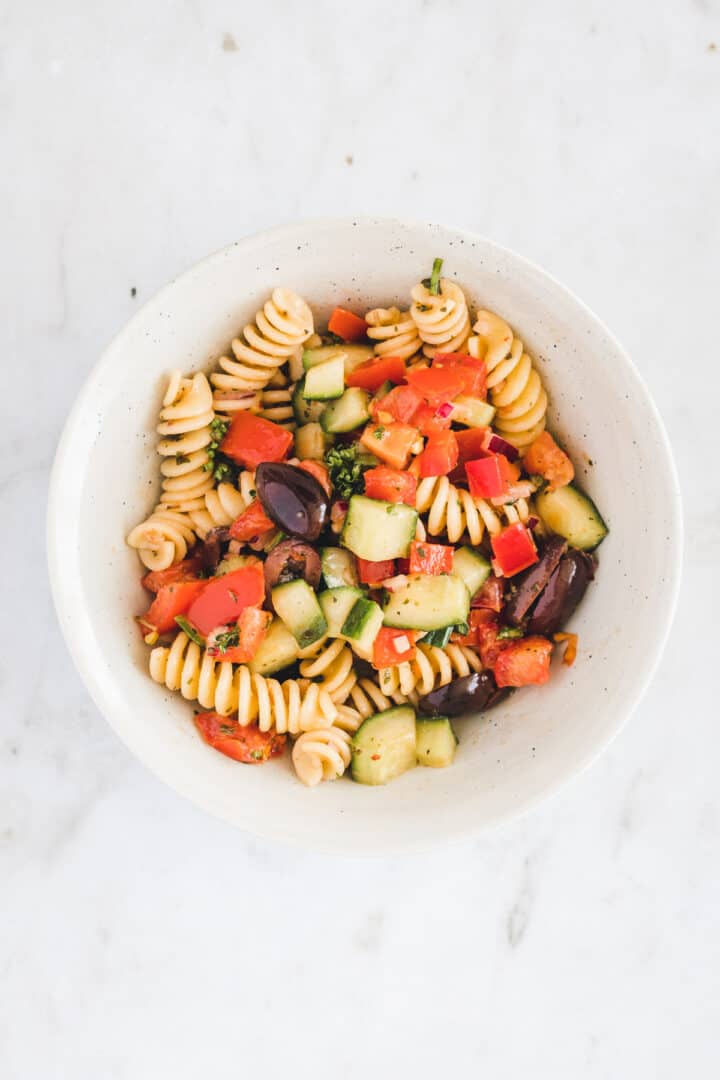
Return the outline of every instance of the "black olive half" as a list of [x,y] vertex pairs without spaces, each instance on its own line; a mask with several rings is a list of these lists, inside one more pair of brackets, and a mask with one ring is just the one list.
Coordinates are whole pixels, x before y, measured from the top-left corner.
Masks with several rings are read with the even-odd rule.
[[511,595],[504,607],[503,620],[511,626],[519,626],[532,605],[545,588],[567,548],[567,543],[562,537],[553,536],[546,543],[536,564],[513,581]]
[[570,550],[560,561],[540,596],[528,622],[527,630],[529,634],[549,635],[562,628],[578,606],[590,581],[594,578],[595,562],[591,555],[577,550]]
[[499,702],[506,694],[497,688],[492,674],[488,670],[458,678],[422,697],[418,704],[418,711],[423,715],[448,716],[458,716],[465,713],[485,711]]
[[319,585],[321,574],[321,562],[317,551],[309,545],[296,539],[288,539],[277,544],[268,555],[263,565],[267,594],[277,585],[301,578],[306,580],[314,590]]
[[319,482],[304,470],[288,464],[264,462],[257,467],[255,480],[258,497],[268,517],[285,533],[303,540],[317,540],[329,517],[329,503],[328,496]]

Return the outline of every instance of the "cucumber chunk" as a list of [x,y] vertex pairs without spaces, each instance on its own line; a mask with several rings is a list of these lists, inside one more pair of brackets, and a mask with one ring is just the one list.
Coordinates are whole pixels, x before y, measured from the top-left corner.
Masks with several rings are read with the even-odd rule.
[[304,350],[302,357],[302,363],[305,371],[338,357],[343,358],[344,368],[344,375],[348,374],[361,364],[374,357],[374,351],[372,346],[356,344],[335,344],[337,345],[322,346]]
[[590,551],[597,547],[608,533],[608,528],[591,499],[572,485],[568,485],[553,492],[547,492],[537,496],[535,502],[537,510],[545,525],[553,532],[563,537],[573,546],[581,550]]
[[408,706],[399,706],[366,718],[353,737],[351,746],[352,750],[351,777],[355,782],[371,785],[382,785],[395,778],[416,765],[416,726],[414,710]]
[[324,582],[328,589],[332,589],[344,586],[357,586],[359,582],[355,560],[350,552],[338,547],[329,547],[321,550],[321,565]]
[[340,586],[322,592],[318,598],[319,604],[327,624],[327,632],[334,637],[343,636],[343,627],[355,604],[365,596],[360,588],[349,586]]
[[452,764],[455,754],[458,741],[449,719],[445,717],[418,718],[416,724],[416,749],[417,761],[419,765],[437,768],[442,768]]
[[307,373],[304,380],[303,397],[308,401],[325,401],[340,398],[344,390],[344,363],[342,357],[337,357],[322,364],[312,367]]
[[318,423],[313,422],[304,424],[295,431],[295,446],[294,450],[295,456],[301,460],[309,459],[322,461],[328,445],[329,440]]
[[301,649],[309,646],[324,636],[327,631],[327,622],[313,590],[305,580],[299,579],[275,587],[272,591],[272,603],[277,614],[294,637]]
[[469,427],[489,427],[497,411],[489,403],[473,397],[461,395],[453,400],[452,420]]
[[474,548],[465,546],[455,551],[453,561],[452,572],[463,580],[471,597],[480,589],[491,573],[491,565],[488,559]]
[[409,576],[407,584],[391,594],[384,608],[384,624],[389,627],[422,630],[441,630],[448,626],[467,622],[470,603],[469,593],[462,579],[454,575],[435,575],[415,574]]
[[375,601],[363,597],[357,600],[347,617],[341,629],[341,634],[349,640],[355,652],[362,658],[368,660],[372,659],[374,642],[383,624],[383,611]]
[[336,434],[349,432],[366,423],[369,418],[368,404],[369,396],[367,392],[357,387],[350,387],[343,392],[342,396],[333,401],[324,408],[320,421],[324,431],[329,434]]
[[407,556],[410,544],[415,536],[418,515],[416,510],[402,503],[391,503],[354,494],[350,500],[342,536],[342,544],[360,558],[373,561],[381,561]]
[[279,671],[294,663],[298,657],[300,650],[298,643],[281,619],[275,617],[269,627],[265,636],[248,666],[252,673],[266,676]]
[[318,421],[325,407],[324,403],[320,401],[309,401],[304,396],[305,380],[303,377],[296,385],[292,395],[292,406],[296,421],[300,424],[305,424]]

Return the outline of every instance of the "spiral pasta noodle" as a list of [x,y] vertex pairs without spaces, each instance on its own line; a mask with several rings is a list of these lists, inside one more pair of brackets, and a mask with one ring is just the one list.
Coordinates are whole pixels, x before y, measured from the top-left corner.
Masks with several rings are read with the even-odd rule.
[[405,360],[412,360],[420,351],[423,344],[414,321],[409,311],[404,312],[396,307],[387,309],[377,308],[366,312],[365,320],[368,325],[367,335],[374,344],[375,355],[399,357]]
[[300,662],[300,674],[310,679],[320,678],[320,685],[326,690],[336,705],[345,702],[357,680],[353,665],[353,654],[351,649],[342,638],[335,638],[328,644],[326,640],[316,654]]
[[[416,495],[416,508],[422,513],[427,513],[426,529],[428,534],[435,536],[445,533],[450,543],[457,543],[466,532],[472,545],[479,545],[486,530],[491,535],[496,535],[507,524],[527,521],[531,514],[531,507],[526,498],[520,498],[502,505],[494,506],[488,501],[452,484],[447,476],[422,478],[418,483]],[[418,530],[417,540],[425,539]]]
[[228,482],[221,482],[205,494],[203,508],[190,512],[189,516],[198,535],[203,539],[211,529],[218,527],[227,527],[245,510],[255,497],[255,471],[245,470],[239,474],[237,487]]
[[258,403],[257,394],[265,388],[281,366],[293,356],[297,356],[301,347],[314,332],[313,316],[306,302],[292,290],[275,287],[270,298],[255,315],[255,322],[245,326],[240,337],[234,339],[232,343],[233,358],[221,356],[218,361],[219,370],[210,376],[215,391],[214,404],[216,411],[227,415],[242,409],[257,409]]
[[292,400],[292,388],[266,388],[260,394],[260,403],[259,415],[265,419],[276,423],[290,430],[295,430],[296,424]]
[[321,687],[304,679],[280,681],[251,673],[248,667],[216,659],[180,631],[170,647],[160,646],[153,649],[150,656],[150,673],[155,682],[162,683],[170,690],[179,690],[187,700],[197,700],[203,707],[227,716],[237,711],[239,724],[246,725],[256,721],[261,732],[273,730],[280,734],[294,734],[333,724],[338,712],[328,693]]
[[158,508],[148,518],[133,529],[127,537],[127,544],[136,549],[143,564],[150,570],[163,570],[184,558],[195,540],[195,533],[186,515]]
[[350,734],[337,726],[333,726],[306,732],[299,736],[293,745],[292,760],[297,776],[307,786],[312,787],[324,780],[331,780],[342,776],[351,761]]
[[420,337],[424,343],[423,352],[426,357],[432,358],[437,351],[450,352],[462,351],[470,335],[470,319],[466,299],[462,290],[458,285],[442,277],[439,284],[439,294],[434,294],[421,282],[411,289],[412,302],[410,312]]
[[395,701],[399,695],[415,704],[420,697],[441,686],[448,685],[454,678],[468,676],[471,672],[482,670],[482,664],[476,653],[468,647],[451,643],[443,649],[435,646],[426,646],[421,642],[417,645],[415,659],[380,670],[379,679],[380,689],[386,697],[392,697]]
[[525,451],[545,427],[548,399],[539,374],[530,357],[524,350],[522,342],[515,336],[507,323],[494,313],[481,308],[473,328],[476,333],[469,339],[468,350],[472,355],[485,361],[488,373],[487,384],[491,401],[496,409],[494,426],[499,434],[517,447],[520,452]]

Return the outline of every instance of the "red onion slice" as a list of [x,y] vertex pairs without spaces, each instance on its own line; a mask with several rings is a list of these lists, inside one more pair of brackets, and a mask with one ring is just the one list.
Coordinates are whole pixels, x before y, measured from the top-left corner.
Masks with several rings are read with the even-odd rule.
[[487,443],[487,449],[492,452],[502,454],[510,461],[515,461],[519,455],[517,448],[501,437],[493,433],[490,436]]
[[438,407],[435,415],[443,419],[444,419],[450,416],[453,410],[453,405],[449,402],[445,402]]

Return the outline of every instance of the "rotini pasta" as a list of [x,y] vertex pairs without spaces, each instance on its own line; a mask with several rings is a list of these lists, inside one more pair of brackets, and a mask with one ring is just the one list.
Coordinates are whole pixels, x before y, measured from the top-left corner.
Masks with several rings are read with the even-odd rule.
[[288,388],[271,389],[267,388],[260,393],[260,406],[259,415],[266,419],[279,424],[291,430],[295,430],[296,425],[292,401],[292,389]]
[[416,357],[421,350],[423,344],[414,321],[409,311],[402,312],[396,306],[388,309],[376,308],[367,312],[364,319],[368,325],[367,337],[373,342],[375,354],[379,356],[396,356],[409,361]]
[[319,678],[322,686],[328,693],[336,705],[345,702],[357,680],[353,667],[353,654],[351,648],[340,638],[336,638],[329,644],[324,641],[319,652],[310,658],[303,660],[300,665],[300,674],[310,679]]
[[245,725],[256,722],[262,732],[273,730],[280,734],[296,734],[333,723],[337,716],[337,710],[327,691],[308,680],[287,679],[282,682],[253,673],[244,665],[236,666],[227,661],[218,661],[181,631],[169,647],[159,646],[153,649],[150,658],[150,677],[172,690],[179,690],[187,700],[197,700],[204,708],[213,710],[226,717],[237,711],[239,723]]
[[[471,495],[469,491],[455,486],[446,476],[423,478],[418,484],[416,496],[416,508],[427,515],[426,531],[434,537],[445,533],[451,543],[457,543],[466,533],[473,546],[480,543],[486,530],[491,536],[499,533],[503,527],[503,517],[507,524],[527,521],[531,515],[531,507],[527,500],[522,497],[502,505],[495,506],[487,500]],[[418,535],[418,539],[424,539],[423,535]]]
[[461,352],[466,345],[470,332],[470,319],[466,300],[462,289],[455,283],[443,278],[439,281],[439,294],[433,294],[426,285],[419,283],[411,290],[412,302],[410,312],[420,337],[424,343],[423,352],[426,357],[432,358],[437,351],[450,352]]
[[523,453],[544,429],[548,399],[539,374],[519,339],[515,337],[508,324],[492,312],[483,309],[478,312],[474,328],[475,334],[469,339],[468,348],[470,354],[485,361],[488,373],[487,383],[492,403],[496,409],[494,425],[499,433]]
[[146,520],[134,528],[127,537],[128,545],[138,550],[138,554],[144,566],[153,571],[160,571],[185,558],[189,549],[195,541],[195,534],[187,515],[157,508]]
[[222,482],[205,494],[203,509],[190,511],[190,518],[199,536],[203,539],[212,528],[228,526],[243,512],[255,497],[255,485],[254,472],[245,469],[239,474],[237,487],[228,482]]
[[421,641],[417,647],[415,659],[404,663],[379,670],[379,684],[382,692],[386,697],[398,702],[399,698],[417,703],[418,698],[441,686],[446,685],[454,678],[467,676],[473,671],[479,671],[483,668],[480,659],[472,649],[461,645],[451,644],[442,649],[435,646],[424,646]]
[[298,354],[302,346],[314,332],[312,313],[304,300],[292,290],[275,287],[271,297],[256,314],[254,322],[245,326],[240,337],[232,340],[233,359],[223,355],[218,361],[219,371],[211,374],[211,382],[214,388],[214,405],[216,412],[228,415],[242,409],[258,410],[257,393],[265,388],[282,365]]
[[339,727],[334,726],[306,732],[297,738],[292,751],[292,760],[298,778],[307,786],[314,787],[322,781],[335,779],[343,775],[351,760],[350,735]]

